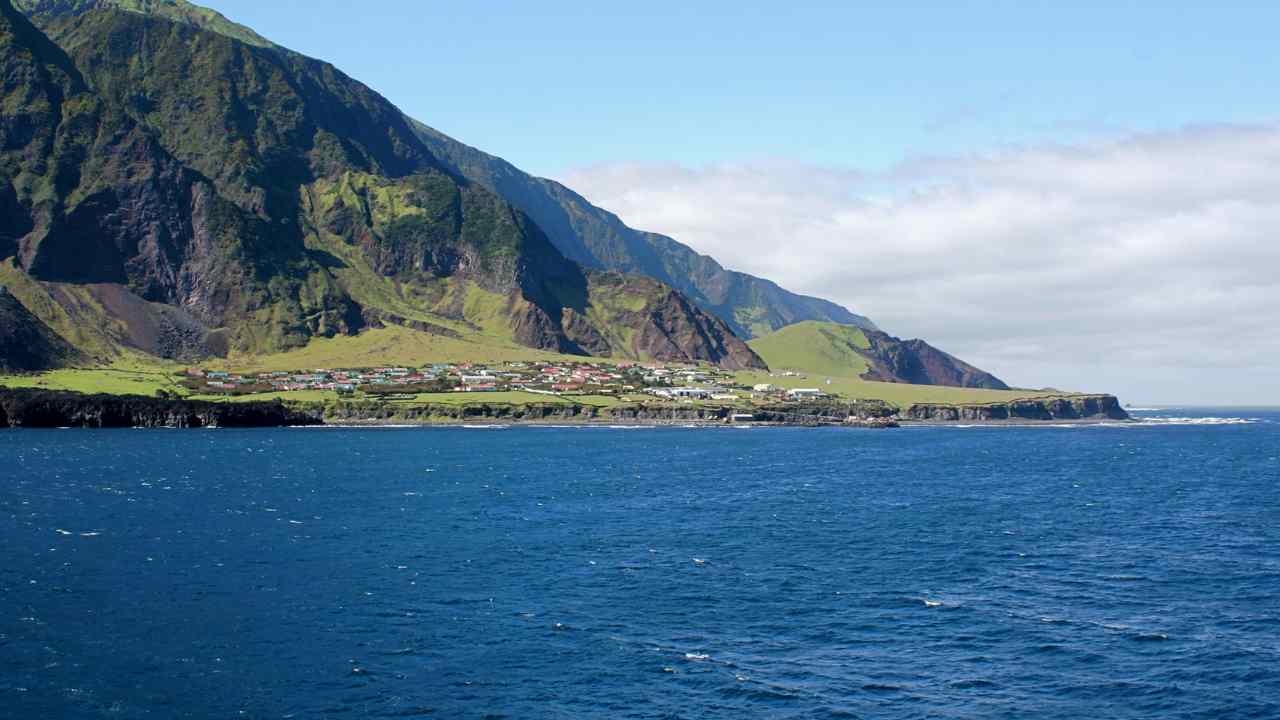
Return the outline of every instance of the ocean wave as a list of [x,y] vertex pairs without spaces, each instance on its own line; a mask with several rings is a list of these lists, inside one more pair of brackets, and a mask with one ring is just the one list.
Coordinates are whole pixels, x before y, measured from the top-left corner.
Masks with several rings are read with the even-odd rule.
[[1217,425],[1241,425],[1256,424],[1259,420],[1252,418],[1230,417],[1150,417],[1139,419],[1138,425],[1190,425],[1194,426]]
[[328,423],[323,425],[296,425],[288,426],[288,429],[315,430],[348,430],[353,429],[364,430],[387,429],[418,429],[432,426],[421,424],[394,424],[372,423]]

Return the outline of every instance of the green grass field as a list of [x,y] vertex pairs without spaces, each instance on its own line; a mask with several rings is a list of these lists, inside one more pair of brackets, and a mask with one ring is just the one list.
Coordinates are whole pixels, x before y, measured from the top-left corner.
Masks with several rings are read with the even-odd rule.
[[15,388],[34,388],[67,391],[91,394],[140,395],[153,396],[159,390],[186,395],[187,391],[176,384],[176,377],[172,371],[131,369],[106,368],[102,369],[63,369],[35,375],[0,376],[0,386]]
[[[871,346],[866,336],[859,328],[809,321],[789,326],[767,336],[751,341],[750,345],[768,364],[773,372],[745,372],[736,374],[738,382],[749,385],[769,383],[784,389],[817,388],[827,393],[850,399],[882,400],[899,407],[922,403],[953,404],[980,404],[1001,403],[1021,399],[1060,396],[1060,392],[1020,390],[1005,391],[864,381],[859,377],[869,369],[867,360],[855,351]],[[781,373],[787,369],[803,373],[804,377],[783,377]]]
[[490,363],[568,359],[559,355],[489,338],[455,339],[392,326],[365,331],[355,336],[313,339],[306,347],[288,352],[257,356],[236,356],[201,364],[206,368],[250,373],[327,368],[350,368],[401,365],[416,367],[432,363]]
[[784,389],[807,388],[817,388],[827,393],[850,399],[882,400],[898,407],[907,407],[913,404],[929,403],[946,404],[986,404],[1007,402],[1020,399],[1060,396],[1064,393],[1021,390],[1001,391],[991,390],[874,382],[845,377],[832,377],[819,374],[808,374],[804,377],[782,377],[781,374],[755,371],[738,373],[736,377],[737,382],[748,385],[771,384]]

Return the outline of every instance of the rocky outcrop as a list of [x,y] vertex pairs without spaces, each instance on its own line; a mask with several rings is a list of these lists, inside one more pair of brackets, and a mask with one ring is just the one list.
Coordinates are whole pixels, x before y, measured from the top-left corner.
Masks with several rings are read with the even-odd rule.
[[918,339],[904,341],[880,331],[864,331],[870,348],[857,351],[868,359],[869,369],[862,377],[867,380],[928,385],[1005,390],[1009,388],[1003,381],[991,374],[973,366]]
[[90,428],[247,428],[316,425],[322,422],[320,414],[313,408],[302,408],[279,402],[218,403],[131,396],[93,395],[36,390],[0,390],[0,427],[25,428],[48,428],[67,427]]
[[1107,420],[1127,420],[1128,416],[1113,396],[1078,396],[987,405],[918,404],[900,411],[882,401],[779,403],[746,409],[739,406],[654,403],[636,403],[605,407],[567,402],[535,402],[519,404],[485,402],[404,404],[370,400],[341,401],[326,403],[250,402],[207,402],[168,398],[92,395],[31,389],[0,390],[0,428],[42,428],[65,427],[96,428],[233,428],[392,423],[435,424],[474,423],[517,423],[720,424],[742,422],[796,426],[897,427],[899,421],[930,423]]
[[1005,403],[966,405],[932,404],[915,404],[899,412],[901,420],[944,423],[967,422],[1111,420],[1127,420],[1131,419],[1115,396],[1105,395],[1082,396],[1021,400]]
[[0,285],[0,372],[15,373],[43,371],[73,364],[84,359],[78,351],[32,314],[5,288]]
[[744,341],[737,337],[724,321],[696,308],[683,295],[654,283],[658,290],[644,309],[626,324],[631,327],[639,326],[634,338],[634,349],[637,355],[670,362],[711,362],[731,370],[766,369],[767,365]]
[[867,401],[799,404],[779,404],[746,410],[732,405],[676,405],[664,403],[638,403],[604,407],[557,402],[513,404],[478,401],[464,404],[449,403],[397,404],[362,401],[339,402],[324,406],[323,415],[326,422],[340,424],[395,422],[417,423],[466,422],[585,422],[653,424],[677,424],[681,423],[718,424],[750,416],[749,422],[807,426],[830,425],[892,425],[894,409],[882,401]]

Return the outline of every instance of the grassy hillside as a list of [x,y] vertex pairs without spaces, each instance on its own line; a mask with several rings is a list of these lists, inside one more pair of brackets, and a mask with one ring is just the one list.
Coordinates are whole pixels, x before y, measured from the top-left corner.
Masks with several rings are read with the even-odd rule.
[[857,378],[869,370],[868,360],[858,351],[870,350],[870,343],[864,331],[856,327],[808,321],[786,327],[776,332],[748,342],[750,346],[774,371],[791,369],[829,376]]
[[884,382],[995,390],[1010,389],[1003,381],[920,340],[900,340],[881,331],[825,322],[803,322],[751,341],[749,345],[774,370],[799,370],[816,375]]
[[399,365],[418,366],[431,363],[501,362],[563,359],[568,357],[479,334],[463,338],[453,338],[416,331],[408,328],[391,326],[365,331],[358,335],[315,339],[302,349],[266,355],[240,355],[204,363],[203,367],[251,372],[263,372],[317,368],[366,367],[385,365]]
[[[876,331],[866,331],[857,327],[806,321],[749,342],[750,346],[768,363],[773,372],[743,372],[736,377],[745,384],[771,384],[784,388],[818,388],[828,393],[851,399],[877,399],[902,407],[918,403],[977,404],[1004,402],[1019,399],[1057,396],[1063,393],[1008,389],[1003,387],[961,387],[956,383],[882,382],[879,378],[930,372],[943,375],[936,367],[926,367],[919,359],[922,355],[931,363],[946,363],[945,370],[955,373],[971,370],[968,366],[928,346],[922,353],[919,341],[901,341]],[[784,371],[796,371],[800,376],[784,376]]]

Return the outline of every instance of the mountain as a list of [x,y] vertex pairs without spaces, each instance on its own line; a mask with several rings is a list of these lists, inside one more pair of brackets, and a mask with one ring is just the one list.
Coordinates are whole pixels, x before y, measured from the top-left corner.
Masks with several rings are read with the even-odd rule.
[[422,123],[410,121],[419,136],[436,157],[456,173],[493,191],[530,216],[565,255],[585,266],[645,275],[678,289],[708,311],[725,321],[741,336],[749,338],[765,334],[794,323],[807,320],[829,321],[877,330],[873,322],[832,302],[789,292],[771,281],[723,268],[718,262],[668,237],[632,229],[613,214],[595,206],[573,190],[551,180],[531,176],[506,161],[466,145]]
[[779,370],[791,369],[819,375],[838,377],[854,377],[874,381],[1004,390],[1009,388],[1003,381],[919,340],[901,340],[880,331],[830,323],[804,322],[789,326],[769,335],[751,341],[750,346],[773,368]]
[[[724,269],[719,263],[668,237],[630,229],[618,217],[589,203],[585,198],[559,183],[528,175],[503,160],[459,142],[417,121],[407,122],[422,143],[450,171],[493,192],[531,217],[560,251],[570,259],[588,268],[644,275],[679,290],[705,310],[725,321],[740,337],[753,337],[801,320],[826,320],[875,329],[873,322],[829,301],[792,293],[767,280]],[[307,59],[279,47],[248,28],[231,21],[214,11],[180,0],[13,0],[13,4],[43,26],[56,25],[95,11],[114,10],[161,19],[226,36],[255,47],[276,50],[282,56],[307,64]]]
[[731,369],[764,365],[729,326],[671,288],[650,279],[584,268],[563,255],[527,215],[440,163],[394,105],[330,65],[276,47],[218,15],[177,0],[20,0],[42,28],[36,28],[6,0],[0,0],[0,220],[0,277],[50,326],[99,354],[131,349],[170,358],[281,351],[303,346],[313,338],[348,335],[390,323],[466,340],[511,342],[562,353],[718,363]]

